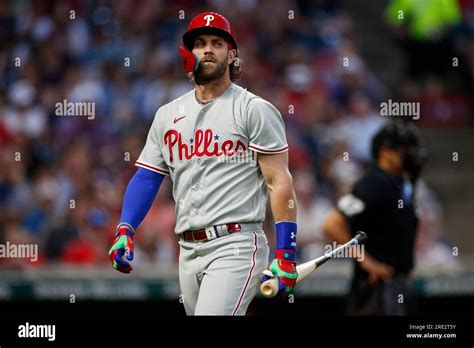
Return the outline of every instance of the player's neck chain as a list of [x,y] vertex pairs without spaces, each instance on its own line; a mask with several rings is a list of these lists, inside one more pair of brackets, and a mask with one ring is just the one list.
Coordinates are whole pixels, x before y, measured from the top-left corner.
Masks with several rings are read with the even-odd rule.
[[209,99],[207,100],[203,99],[199,99],[197,96],[196,91],[195,93],[195,97],[197,101],[200,105],[206,105],[215,100],[216,99],[217,99],[217,97],[215,98]]
[[199,104],[204,105],[206,105],[211,102],[215,100],[216,98],[208,100],[201,100],[196,97],[196,101],[197,100]]

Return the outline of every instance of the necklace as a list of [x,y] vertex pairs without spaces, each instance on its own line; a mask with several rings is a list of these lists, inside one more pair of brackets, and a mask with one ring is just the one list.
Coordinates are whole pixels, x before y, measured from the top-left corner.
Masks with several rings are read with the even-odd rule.
[[195,92],[195,97],[198,103],[202,105],[205,105],[215,100],[216,99],[218,98],[215,98],[207,100],[200,100],[197,96]]
[[211,100],[204,101],[206,100],[201,100],[197,99],[198,103],[202,105],[206,105],[212,101],[213,101],[213,99]]
[[215,98],[208,100],[201,100],[197,98],[195,99],[197,100],[199,104],[204,105],[206,105],[211,102],[215,100],[217,98]]

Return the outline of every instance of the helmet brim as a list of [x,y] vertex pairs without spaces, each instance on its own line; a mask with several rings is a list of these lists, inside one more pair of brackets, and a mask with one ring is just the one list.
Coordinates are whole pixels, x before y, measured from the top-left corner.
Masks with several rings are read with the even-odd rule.
[[191,51],[194,47],[194,42],[197,37],[201,35],[215,35],[224,38],[227,42],[231,44],[232,49],[237,49],[237,45],[233,37],[227,32],[219,28],[213,27],[201,27],[197,28],[187,31],[183,36],[183,41],[184,45],[187,49]]

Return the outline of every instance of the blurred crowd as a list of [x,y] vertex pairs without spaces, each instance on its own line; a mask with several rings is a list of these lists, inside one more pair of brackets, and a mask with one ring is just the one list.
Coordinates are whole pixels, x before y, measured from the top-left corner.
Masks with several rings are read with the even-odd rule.
[[[189,20],[199,12],[211,9],[226,16],[234,27],[243,63],[243,76],[237,83],[274,104],[284,116],[290,148],[290,168],[293,174],[298,202],[299,243],[302,259],[321,254],[326,243],[320,230],[324,218],[340,196],[348,192],[370,163],[370,140],[386,120],[377,113],[380,102],[388,99],[392,93],[369,69],[352,37],[353,23],[341,10],[338,1],[259,1],[255,0],[203,1],[124,0],[116,1],[46,1],[0,1],[0,242],[39,243],[41,254],[34,266],[56,263],[87,265],[104,265],[109,263],[107,252],[120,216],[123,192],[135,170],[134,163],[143,147],[148,129],[157,108],[193,88],[183,72],[178,52],[178,46]],[[170,180],[166,178],[152,208],[136,234],[136,264],[155,264],[174,265],[177,261],[177,242],[173,233],[175,216]],[[425,184],[421,185],[422,223],[425,239],[420,244],[420,252],[438,245],[443,235],[439,201]],[[57,116],[54,104],[64,101],[95,103],[95,118]],[[463,39],[470,36],[470,49],[463,46],[472,63],[473,7],[463,22]],[[428,75],[426,83],[431,83],[433,93],[439,93],[446,84],[434,75]],[[403,92],[410,93],[421,88],[407,71]],[[4,267],[21,267],[27,260],[0,259]],[[266,222],[266,231],[272,246],[273,228],[270,214]],[[347,57],[349,64],[341,64]]]

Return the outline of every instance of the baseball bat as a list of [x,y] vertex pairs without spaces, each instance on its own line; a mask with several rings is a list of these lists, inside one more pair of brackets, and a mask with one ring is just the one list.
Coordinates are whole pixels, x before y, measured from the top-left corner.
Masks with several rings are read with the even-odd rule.
[[[336,254],[355,245],[362,244],[367,238],[366,232],[359,231],[354,238],[353,238],[348,242],[327,253],[322,256],[299,265],[296,267],[298,275],[296,282],[297,283],[302,280],[317,268],[326,262],[330,259]],[[271,277],[273,277],[261,284],[260,289],[261,293],[266,297],[271,297],[275,296],[278,292],[279,288],[279,283],[278,278],[274,276],[272,272],[267,270],[262,273]]]

